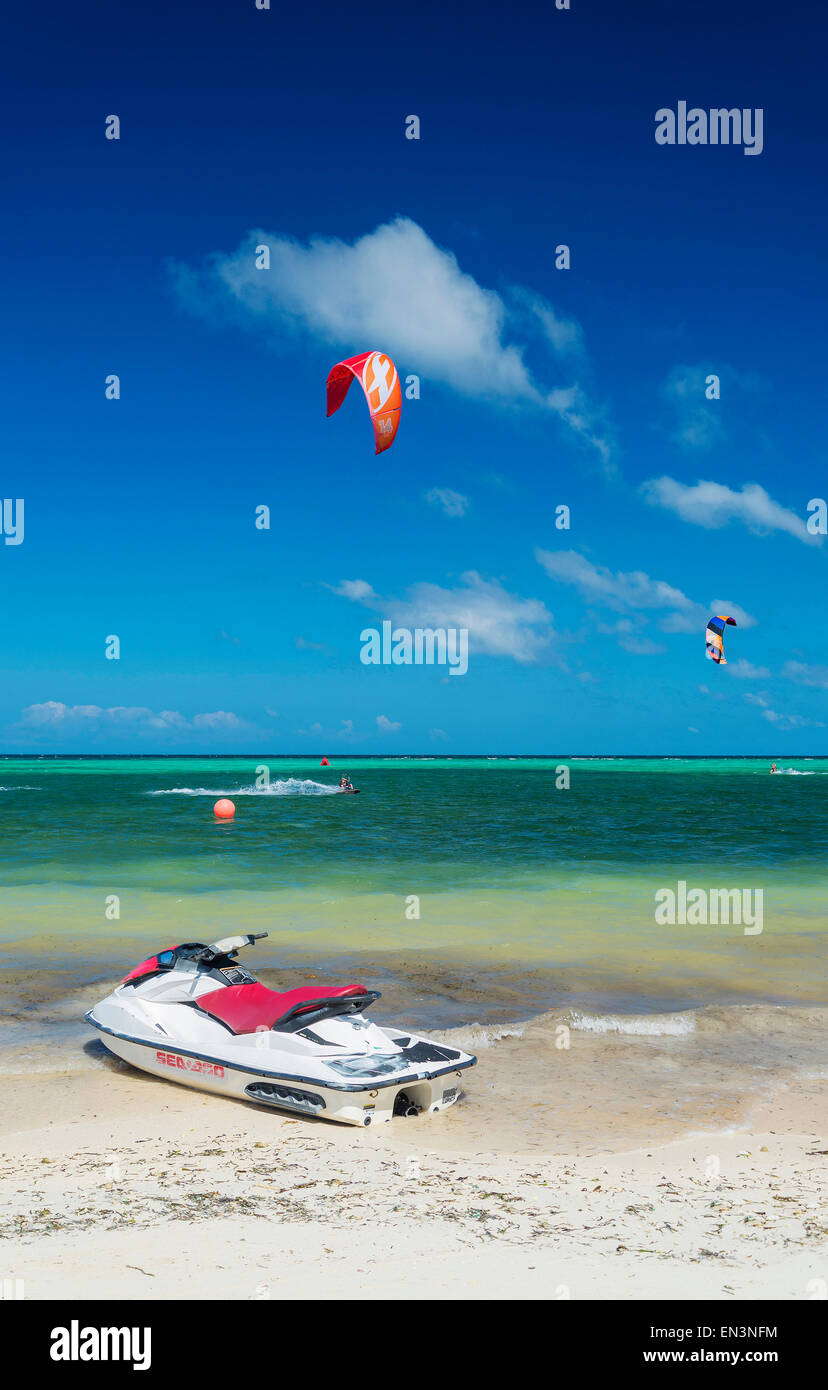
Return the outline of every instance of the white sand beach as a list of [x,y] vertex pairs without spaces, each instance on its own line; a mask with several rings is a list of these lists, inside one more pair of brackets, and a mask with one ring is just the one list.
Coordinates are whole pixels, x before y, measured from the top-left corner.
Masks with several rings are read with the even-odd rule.
[[452,1152],[440,1116],[397,1121],[372,1131],[296,1119],[155,1081],[121,1066],[93,1076],[82,1074],[6,1080],[0,1151],[0,1230],[5,1278],[22,1279],[25,1298],[206,1299],[539,1299],[610,1300],[703,1298],[803,1300],[824,1297],[828,1286],[828,1145],[823,1087],[815,1083],[782,1089],[723,1132],[604,1154]]

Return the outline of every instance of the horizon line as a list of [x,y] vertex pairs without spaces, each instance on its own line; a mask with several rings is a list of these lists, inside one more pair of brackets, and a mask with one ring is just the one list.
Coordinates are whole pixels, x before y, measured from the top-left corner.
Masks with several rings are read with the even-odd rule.
[[[809,754],[789,752],[784,754],[762,753],[723,754],[707,753],[598,753],[568,752],[517,754],[505,752],[439,754],[431,752],[381,753],[362,753],[333,754],[333,756],[352,761],[363,759],[399,759],[414,758],[428,760],[447,759],[451,760],[508,758],[516,760],[564,758],[577,759],[674,759],[697,760],[704,759],[737,760],[753,759],[774,761],[781,757],[809,760],[828,759],[828,754]],[[0,752],[0,759],[75,759],[79,760],[116,759],[238,759],[242,758],[305,759],[315,760],[321,755],[306,752],[272,753],[251,752],[197,753],[178,753],[150,752],[144,753],[110,752],[90,753],[68,752],[32,752],[17,753]]]

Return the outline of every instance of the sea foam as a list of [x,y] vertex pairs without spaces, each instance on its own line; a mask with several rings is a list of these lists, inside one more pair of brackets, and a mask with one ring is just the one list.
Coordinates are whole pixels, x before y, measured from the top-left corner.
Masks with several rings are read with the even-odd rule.
[[197,788],[181,787],[149,791],[148,795],[163,796],[167,795],[232,797],[247,796],[279,796],[328,795],[339,793],[339,786],[319,783],[311,779],[288,778],[284,780],[274,781],[265,786],[248,785],[233,789],[196,787]]
[[600,1033],[618,1033],[628,1035],[673,1036],[688,1035],[696,1030],[696,1015],[692,1012],[680,1012],[645,1015],[593,1015],[581,1013],[573,1010],[570,1016],[570,1027],[577,1031]]
[[443,1042],[473,1052],[488,1048],[505,1039],[514,1037],[523,1038],[525,1025],[521,1024],[511,1025],[484,1025],[476,1022],[440,1032],[430,1031],[429,1037],[438,1042]]

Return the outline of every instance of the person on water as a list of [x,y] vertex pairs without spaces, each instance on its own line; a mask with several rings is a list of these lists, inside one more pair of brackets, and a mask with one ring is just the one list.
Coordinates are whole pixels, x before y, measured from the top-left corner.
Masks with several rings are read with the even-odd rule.
[[343,775],[340,780],[340,791],[347,792],[353,792],[353,786],[351,780],[348,775]]
[[771,769],[771,773],[775,773],[777,770],[775,761],[772,765]]

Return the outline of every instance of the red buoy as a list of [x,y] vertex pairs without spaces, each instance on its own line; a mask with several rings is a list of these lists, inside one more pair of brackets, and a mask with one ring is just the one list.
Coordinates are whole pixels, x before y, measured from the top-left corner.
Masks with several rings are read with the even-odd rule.
[[234,817],[236,808],[233,802],[228,799],[224,798],[217,801],[214,806],[214,814],[217,819],[228,820]]
[[329,759],[325,756],[320,762],[320,766],[330,766]]

